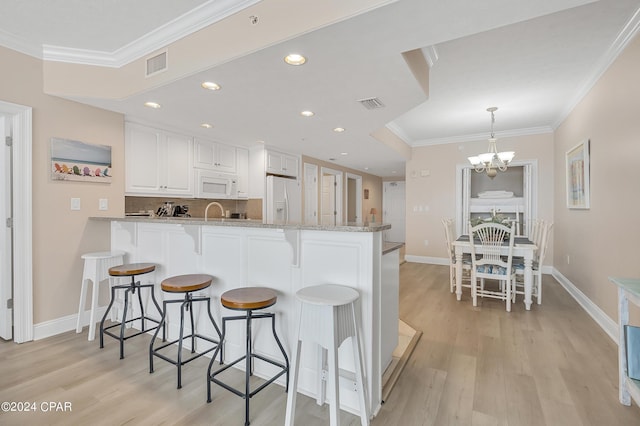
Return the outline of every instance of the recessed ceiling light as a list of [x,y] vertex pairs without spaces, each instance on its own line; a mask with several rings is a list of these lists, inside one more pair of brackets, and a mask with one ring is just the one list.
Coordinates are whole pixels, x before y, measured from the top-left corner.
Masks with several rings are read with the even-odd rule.
[[306,117],[310,117],[314,115],[314,112],[306,110],[300,113],[301,115]]
[[201,84],[202,87],[206,89],[216,91],[216,90],[220,90],[221,86],[216,83],[207,81]]
[[211,124],[207,123],[203,123],[202,122],[201,127],[208,129],[212,128],[213,126]]
[[369,170],[369,167],[364,167],[364,170]]
[[337,127],[332,130],[335,132],[340,133],[345,131],[345,129],[341,127]]
[[341,155],[345,156],[349,154],[346,152],[341,152]]
[[296,66],[302,65],[306,62],[306,58],[303,56],[299,54],[290,54],[286,56],[285,55],[284,61],[288,64]]
[[161,108],[161,105],[158,103],[149,101],[144,103],[144,106],[151,108],[157,109]]

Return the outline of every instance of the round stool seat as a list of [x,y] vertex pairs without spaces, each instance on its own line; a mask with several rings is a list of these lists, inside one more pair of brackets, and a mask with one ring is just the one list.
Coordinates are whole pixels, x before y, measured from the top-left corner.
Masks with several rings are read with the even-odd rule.
[[173,293],[184,293],[196,291],[204,289],[210,286],[212,282],[212,276],[204,274],[188,274],[186,275],[173,276],[162,281],[161,285],[162,291]]
[[347,286],[332,284],[322,284],[303,288],[296,293],[296,297],[302,302],[317,305],[338,306],[354,302],[359,298],[359,294],[357,290]]
[[109,268],[109,274],[113,276],[129,276],[143,274],[151,272],[155,270],[156,265],[152,263],[135,263],[131,264],[127,264],[116,266]]
[[113,257],[117,257],[124,256],[126,253],[123,251],[115,250],[113,251],[107,251],[99,252],[85,253],[80,257],[84,260],[97,260],[108,259]]
[[222,294],[220,300],[222,305],[228,309],[239,310],[250,310],[267,308],[275,304],[277,300],[277,294],[273,289],[262,287],[247,287],[230,290]]

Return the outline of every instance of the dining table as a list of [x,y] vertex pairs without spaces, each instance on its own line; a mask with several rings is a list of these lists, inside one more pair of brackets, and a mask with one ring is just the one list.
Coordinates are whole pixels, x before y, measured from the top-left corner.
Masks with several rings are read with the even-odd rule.
[[[514,237],[513,257],[522,257],[524,260],[524,302],[526,310],[530,310],[532,302],[533,270],[532,269],[533,261],[537,246],[530,240],[527,237],[521,236]],[[471,248],[470,241],[468,235],[462,235],[453,242],[455,252],[456,266],[456,277],[461,277],[462,273],[463,255],[466,253],[471,254]],[[462,280],[456,278],[456,294],[457,300],[461,300],[462,296]],[[509,244],[506,240],[502,246],[501,255],[508,256]],[[475,247],[478,252],[482,250],[479,240]]]

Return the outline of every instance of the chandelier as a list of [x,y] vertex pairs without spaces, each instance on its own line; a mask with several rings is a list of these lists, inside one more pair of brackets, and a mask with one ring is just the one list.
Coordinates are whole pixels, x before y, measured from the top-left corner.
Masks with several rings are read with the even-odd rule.
[[499,108],[495,107],[486,108],[491,115],[491,134],[488,140],[489,142],[488,152],[480,154],[476,156],[468,157],[468,159],[473,166],[476,172],[481,173],[486,171],[488,177],[493,179],[497,174],[498,170],[503,171],[507,170],[508,165],[512,160],[514,158],[515,152],[511,151],[505,152],[497,152],[497,148],[496,144],[497,140],[495,137],[493,126],[495,121],[494,112]]

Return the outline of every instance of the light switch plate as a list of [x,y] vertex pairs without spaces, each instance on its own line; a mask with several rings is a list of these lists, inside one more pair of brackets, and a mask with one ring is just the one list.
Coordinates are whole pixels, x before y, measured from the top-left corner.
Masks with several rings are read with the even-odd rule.
[[108,210],[108,199],[102,198],[100,199],[99,200],[99,209],[100,211],[104,211]]
[[81,208],[81,202],[80,198],[71,198],[71,201],[70,206],[71,210],[80,210]]

